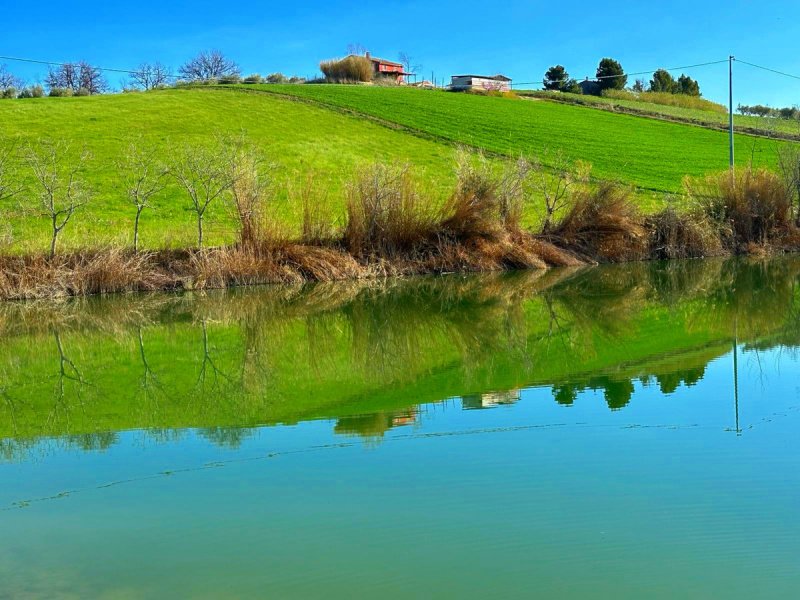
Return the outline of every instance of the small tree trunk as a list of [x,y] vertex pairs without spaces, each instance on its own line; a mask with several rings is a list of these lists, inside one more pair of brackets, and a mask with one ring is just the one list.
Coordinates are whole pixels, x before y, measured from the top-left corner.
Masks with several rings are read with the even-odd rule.
[[133,249],[135,254],[139,253],[138,252],[139,227],[141,211],[142,213],[142,208],[138,206],[135,221],[134,228]]
[[198,235],[198,248],[202,250],[203,244],[203,213],[198,213],[197,223]]
[[55,255],[57,243],[57,239],[59,231],[56,223],[56,219],[55,215],[52,219],[52,234],[50,248],[49,257],[52,259]]

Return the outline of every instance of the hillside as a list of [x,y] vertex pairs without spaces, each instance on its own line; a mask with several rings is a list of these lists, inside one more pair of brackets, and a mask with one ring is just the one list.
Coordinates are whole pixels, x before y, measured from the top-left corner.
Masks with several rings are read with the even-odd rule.
[[[329,202],[340,210],[342,181],[359,165],[373,161],[408,162],[416,168],[428,187],[443,192],[453,183],[453,148],[389,129],[363,119],[347,116],[325,109],[265,95],[236,94],[215,90],[168,90],[150,93],[0,102],[0,131],[4,140],[13,139],[19,148],[38,139],[69,140],[76,151],[85,146],[92,154],[84,177],[97,192],[84,217],[76,217],[63,234],[64,247],[77,244],[87,236],[106,243],[129,243],[133,213],[118,186],[115,164],[130,141],[139,136],[163,149],[167,161],[171,147],[213,141],[214,134],[243,132],[264,149],[269,160],[278,166],[274,176],[285,190],[287,181],[296,183],[311,170],[329,186]],[[145,246],[191,245],[196,236],[185,193],[172,183],[155,201],[155,210],[147,212],[142,222],[142,239]],[[12,224],[16,246],[43,248],[48,226],[42,219],[33,219],[18,204],[34,205],[22,197],[0,204],[2,219]],[[233,238],[233,220],[218,207],[212,207],[207,224],[210,244]],[[285,193],[276,200],[287,221],[296,221],[301,208],[288,204]],[[19,170],[32,183],[24,165]]]
[[[134,215],[119,188],[115,165],[130,140],[140,136],[161,148],[166,159],[181,145],[209,142],[217,133],[243,133],[266,151],[268,158],[277,165],[274,175],[280,191],[275,200],[277,212],[287,224],[297,224],[302,208],[287,199],[286,188],[296,188],[310,170],[328,189],[327,202],[335,214],[341,214],[344,204],[341,187],[358,166],[375,160],[393,164],[407,163],[416,169],[428,194],[443,200],[453,182],[454,145],[464,144],[503,156],[536,155],[549,149],[563,151],[570,159],[592,162],[595,177],[620,181],[638,187],[637,198],[647,208],[660,203],[666,193],[679,192],[683,177],[723,170],[727,167],[727,136],[704,128],[550,102],[474,96],[404,88],[322,85],[265,85],[218,88],[174,89],[148,93],[0,102],[0,132],[19,147],[42,138],[70,141],[75,151],[84,146],[92,153],[84,175],[96,193],[91,205],[66,228],[61,243],[66,248],[87,244],[128,244]],[[186,195],[171,182],[142,220],[141,237],[144,247],[174,247],[191,245],[196,237]],[[0,232],[0,243],[15,251],[44,248],[48,227],[42,218],[32,218],[33,198],[25,194],[0,206],[6,229]],[[738,162],[774,165],[776,140],[738,136]],[[216,244],[234,239],[233,219],[220,205],[211,207],[206,224],[208,244]]]
[[[288,95],[382,119],[440,139],[467,144],[510,156],[526,153],[540,153],[546,149],[561,150],[571,158],[592,163],[595,175],[607,179],[617,179],[647,190],[669,193],[679,191],[684,175],[698,176],[728,168],[728,138],[726,133],[682,124],[583,107],[550,102],[489,97],[405,88],[324,85],[284,86],[253,86],[264,92]],[[774,165],[777,141],[739,135],[736,141],[739,149],[737,163],[744,165],[753,157],[755,164]]]

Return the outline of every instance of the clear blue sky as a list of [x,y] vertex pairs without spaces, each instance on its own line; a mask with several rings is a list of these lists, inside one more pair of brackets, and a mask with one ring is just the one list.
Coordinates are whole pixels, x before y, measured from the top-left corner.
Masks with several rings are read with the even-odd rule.
[[[459,72],[504,73],[519,81],[540,81],[547,67],[561,62],[576,79],[593,74],[599,59],[607,55],[619,59],[628,72],[725,59],[730,53],[749,61],[800,75],[800,21],[795,0],[673,0],[669,2],[614,0],[601,2],[504,0],[493,2],[473,2],[469,0],[344,2],[309,0],[276,3],[253,0],[208,1],[139,0],[131,3],[85,0],[78,2],[42,0],[33,7],[30,3],[2,0],[5,25],[0,42],[0,54],[58,61],[85,59],[101,66],[132,68],[141,62],[158,60],[175,67],[201,49],[218,48],[237,60],[244,73],[277,71],[304,76],[316,74],[319,60],[343,55],[349,43],[360,43],[378,56],[393,59],[403,50],[424,66],[424,76],[446,77]],[[800,104],[800,81],[763,73],[740,64],[737,68],[736,103]],[[727,70],[724,65],[686,72],[699,80],[705,96],[718,101],[727,101]],[[43,76],[47,68],[2,61],[17,74],[32,81]],[[118,86],[122,76],[110,74],[109,81]]]

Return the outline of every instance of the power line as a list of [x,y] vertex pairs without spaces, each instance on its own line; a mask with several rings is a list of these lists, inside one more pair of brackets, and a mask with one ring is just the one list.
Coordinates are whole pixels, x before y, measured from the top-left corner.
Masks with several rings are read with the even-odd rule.
[[[35,59],[6,56],[0,56],[0,60],[12,61],[51,66],[61,66],[74,65],[78,63],[75,63],[39,60]],[[109,72],[133,75],[138,75],[143,73],[144,71],[105,67],[90,65],[93,69],[105,72]],[[179,79],[179,75],[167,74],[166,77],[169,78]]]
[[797,80],[800,80],[800,76],[795,75],[784,72],[752,63],[738,59],[734,59],[739,63],[743,64],[759,69],[766,71],[783,76]]

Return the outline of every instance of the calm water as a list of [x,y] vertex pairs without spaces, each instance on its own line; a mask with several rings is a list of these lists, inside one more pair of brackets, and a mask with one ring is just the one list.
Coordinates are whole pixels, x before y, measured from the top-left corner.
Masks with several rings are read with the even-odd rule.
[[537,273],[254,290],[192,296],[145,296],[58,304],[4,304],[0,311],[0,598],[444,597],[789,598],[800,594],[800,259],[767,262],[700,261]]

